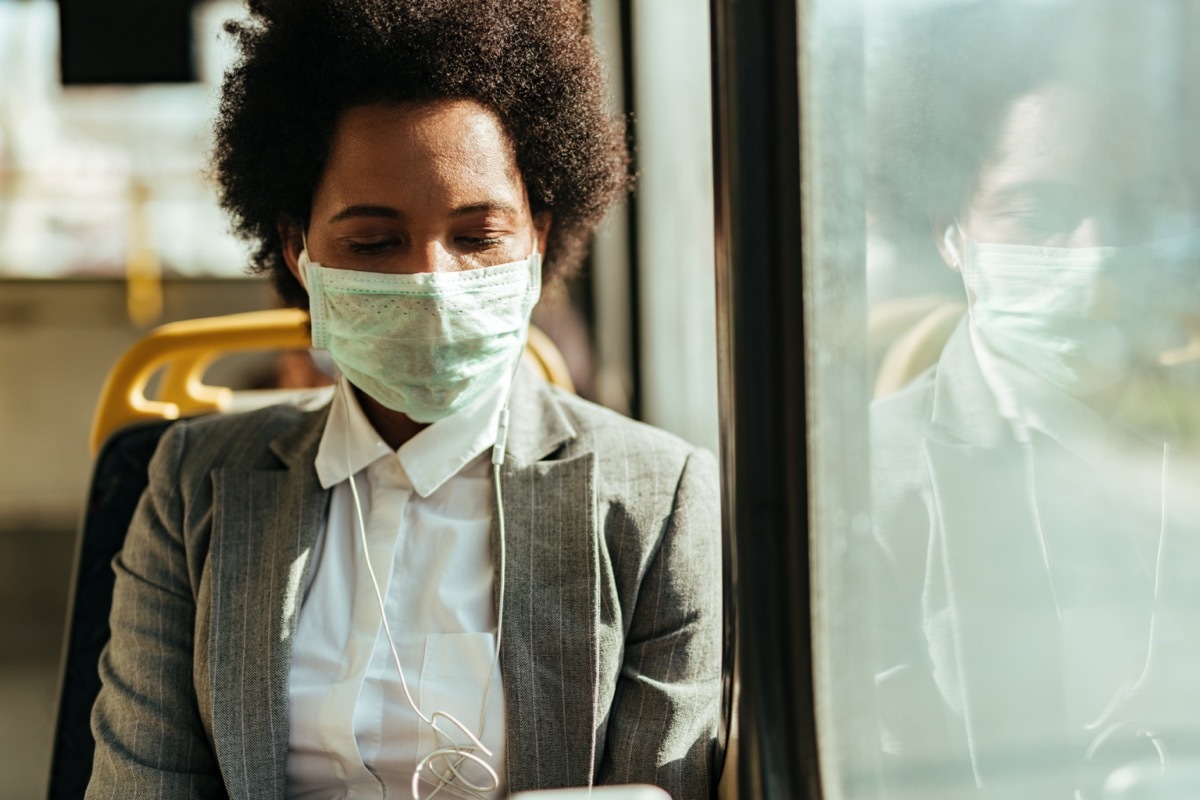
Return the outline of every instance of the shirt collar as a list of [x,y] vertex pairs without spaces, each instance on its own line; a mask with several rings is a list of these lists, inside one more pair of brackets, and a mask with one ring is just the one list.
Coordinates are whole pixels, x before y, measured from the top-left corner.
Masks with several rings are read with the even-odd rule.
[[494,444],[500,414],[508,394],[509,377],[502,381],[466,408],[430,425],[394,451],[379,436],[364,413],[348,380],[343,376],[339,380],[315,459],[315,468],[322,487],[327,489],[346,480],[379,459],[394,458],[398,460],[417,494],[423,497],[430,495]]
[[1018,439],[1027,439],[1029,430],[1035,430],[1048,436],[1092,464],[1097,465],[1123,452],[1147,446],[1161,447],[1159,443],[1125,430],[1113,419],[1105,418],[1079,399],[1035,375],[1030,371],[995,354],[976,334],[972,325],[971,334],[972,346],[1001,415],[1008,421]]

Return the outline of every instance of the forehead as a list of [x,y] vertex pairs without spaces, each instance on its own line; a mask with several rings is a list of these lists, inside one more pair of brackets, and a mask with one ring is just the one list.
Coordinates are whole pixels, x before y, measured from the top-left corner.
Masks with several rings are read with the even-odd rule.
[[362,105],[349,108],[340,118],[331,141],[329,156],[313,202],[376,202],[414,211],[447,203],[474,202],[496,199],[512,201],[524,195],[524,186],[516,165],[514,148],[498,117],[483,105],[469,99],[420,103]]
[[999,181],[1028,174],[1045,174],[1065,166],[1064,159],[1069,159],[1071,151],[1068,143],[1071,138],[1068,117],[1058,105],[1063,99],[1059,91],[1047,90],[1020,97],[1010,107],[997,137],[993,156],[983,170],[984,184],[988,183],[987,177]]
[[1075,185],[1103,193],[1128,191],[1136,187],[1174,183],[1193,170],[1181,144],[1181,119],[1173,113],[1158,113],[1148,104],[1119,103],[1112,95],[1085,92],[1060,84],[1050,84],[1012,101],[996,136],[992,153],[981,167],[978,189],[982,192],[1032,181]]

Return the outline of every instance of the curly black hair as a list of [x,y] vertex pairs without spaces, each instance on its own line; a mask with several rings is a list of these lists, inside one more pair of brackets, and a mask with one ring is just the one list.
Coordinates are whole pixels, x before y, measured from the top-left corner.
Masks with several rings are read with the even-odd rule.
[[1070,15],[1056,5],[1026,7],[983,1],[898,14],[888,25],[880,24],[876,36],[883,43],[876,54],[868,79],[868,166],[870,210],[878,232],[899,243],[914,242],[928,257],[938,258],[932,242],[931,218],[939,214],[952,216],[971,195],[982,164],[991,157],[1006,114],[1015,100],[1056,76],[1064,61],[1056,45],[1069,29]]
[[284,263],[279,221],[307,224],[313,193],[322,173],[338,120],[346,109],[366,104],[473,99],[496,113],[512,142],[534,213],[549,210],[554,217],[545,260],[547,275],[569,275],[581,263],[590,233],[609,206],[631,186],[624,120],[608,115],[601,64],[589,35],[587,9],[580,0],[248,0],[250,19],[225,25],[241,50],[241,59],[226,73],[215,128],[214,170],[222,206],[231,214],[234,232],[254,244],[250,271],[271,276],[283,301],[304,308],[308,297]]

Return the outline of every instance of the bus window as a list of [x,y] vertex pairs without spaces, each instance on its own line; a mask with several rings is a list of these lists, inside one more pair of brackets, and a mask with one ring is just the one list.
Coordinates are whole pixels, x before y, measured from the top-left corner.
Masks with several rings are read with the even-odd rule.
[[247,250],[227,229],[213,186],[203,170],[210,145],[209,126],[222,73],[233,61],[232,43],[220,32],[223,21],[244,13],[235,0],[158,4],[152,12],[130,5],[31,0],[0,3],[0,125],[0,279],[121,278],[150,285],[130,299],[132,316],[144,326],[160,321],[153,302],[145,300],[161,278],[242,277]]
[[1189,139],[1200,112],[1193,76],[1200,7],[1191,2],[945,2],[812,2],[753,13],[715,2],[720,253],[725,367],[722,375],[737,559],[743,755],[741,787],[789,796],[914,798],[1019,797],[1114,798],[1190,796],[1200,784],[1200,731],[1191,712],[1200,696],[1200,618],[1196,610],[1200,369],[1200,161]]

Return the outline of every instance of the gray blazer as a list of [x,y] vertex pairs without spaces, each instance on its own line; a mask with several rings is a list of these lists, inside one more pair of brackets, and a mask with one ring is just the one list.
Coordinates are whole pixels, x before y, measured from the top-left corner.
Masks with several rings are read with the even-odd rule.
[[[509,791],[603,783],[654,782],[679,799],[710,797],[710,753],[718,714],[721,613],[717,470],[711,454],[522,375],[513,390],[511,425],[502,475],[507,533],[505,632],[501,654],[507,731],[505,777]],[[330,493],[320,488],[313,464],[327,413],[277,406],[260,411],[181,422],[168,429],[150,466],[150,482],[117,560],[111,640],[99,663],[103,685],[91,718],[97,746],[88,798],[283,798],[288,747],[287,685],[291,648],[317,533],[324,524]]]

